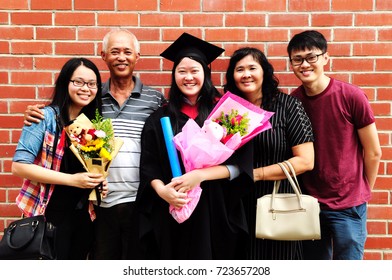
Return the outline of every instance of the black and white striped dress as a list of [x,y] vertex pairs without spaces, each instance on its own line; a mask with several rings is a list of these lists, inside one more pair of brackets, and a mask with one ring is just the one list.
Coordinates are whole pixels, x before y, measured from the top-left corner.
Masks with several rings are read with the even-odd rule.
[[[288,159],[292,157],[292,147],[307,142],[313,141],[313,135],[310,121],[304,110],[300,101],[293,97],[283,93],[280,93],[277,99],[275,113],[270,120],[273,128],[260,134],[253,140],[254,146],[254,168],[266,166],[278,163]],[[273,181],[259,181],[255,183],[255,187],[251,193],[246,199],[245,203],[250,231],[250,240],[248,254],[249,259],[288,260],[299,259],[303,258],[302,246],[301,241],[282,241],[264,240],[255,238],[256,201],[259,197],[272,192],[273,185]],[[286,179],[281,185],[280,192],[293,192]]]

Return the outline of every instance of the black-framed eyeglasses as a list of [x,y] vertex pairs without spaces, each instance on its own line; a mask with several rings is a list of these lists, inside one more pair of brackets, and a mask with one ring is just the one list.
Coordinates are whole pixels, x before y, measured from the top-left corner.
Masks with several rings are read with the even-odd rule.
[[316,63],[318,61],[318,57],[325,54],[325,51],[324,53],[318,54],[312,54],[308,56],[303,58],[304,57],[294,57],[290,59],[291,64],[294,66],[300,66],[305,61],[309,63],[310,64]]
[[92,89],[96,89],[97,87],[97,82],[95,81],[90,81],[86,82],[82,80],[70,80],[70,82],[72,82],[74,86],[78,87],[82,87],[86,84],[88,88]]

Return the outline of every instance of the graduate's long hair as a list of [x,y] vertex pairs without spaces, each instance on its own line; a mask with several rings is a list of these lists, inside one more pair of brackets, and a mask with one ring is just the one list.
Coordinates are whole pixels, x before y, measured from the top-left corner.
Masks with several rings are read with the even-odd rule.
[[[202,86],[201,91],[198,98],[198,116],[195,120],[201,127],[214,107],[217,101],[221,95],[217,89],[214,86],[211,79],[211,70],[205,61],[195,56],[196,57],[189,57],[202,65],[204,72],[204,82]],[[173,128],[174,135],[180,131],[180,129],[178,121],[178,117],[181,112],[181,108],[184,102],[184,95],[178,87],[175,80],[175,72],[176,68],[181,61],[185,57],[182,57],[175,62],[173,66],[172,72],[172,76],[171,87],[168,95],[169,99],[168,105],[168,113],[170,117]]]
[[62,68],[57,79],[54,87],[52,100],[50,104],[54,106],[58,106],[60,113],[60,121],[62,125],[64,125],[70,122],[69,112],[69,108],[72,102],[69,94],[68,87],[73,74],[78,67],[82,65],[90,69],[95,73],[97,81],[97,93],[94,99],[87,105],[82,108],[81,113],[83,113],[90,119],[95,119],[95,113],[97,108],[100,114],[102,114],[102,86],[101,77],[98,69],[96,65],[91,61],[85,58],[72,58],[65,63]]
[[269,110],[273,111],[275,106],[275,102],[280,91],[278,88],[279,82],[278,78],[274,74],[274,69],[271,63],[270,64],[263,52],[256,48],[248,47],[244,47],[239,49],[234,52],[230,59],[228,68],[226,72],[226,83],[224,86],[224,92],[230,91],[230,92],[239,96],[246,99],[242,92],[238,88],[235,84],[234,78],[234,74],[235,68],[237,63],[245,57],[251,55],[255,61],[260,64],[264,72],[263,76],[262,91],[262,109]]

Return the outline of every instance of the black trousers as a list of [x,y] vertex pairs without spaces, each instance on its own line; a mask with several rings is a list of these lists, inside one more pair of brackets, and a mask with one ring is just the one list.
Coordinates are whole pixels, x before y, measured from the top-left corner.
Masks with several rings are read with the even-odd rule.
[[107,208],[95,206],[95,209],[97,217],[94,224],[95,239],[91,256],[92,259],[101,260],[113,260],[128,259],[128,253],[130,241],[134,230],[134,221],[133,217],[135,204],[133,201],[128,203],[124,203]]

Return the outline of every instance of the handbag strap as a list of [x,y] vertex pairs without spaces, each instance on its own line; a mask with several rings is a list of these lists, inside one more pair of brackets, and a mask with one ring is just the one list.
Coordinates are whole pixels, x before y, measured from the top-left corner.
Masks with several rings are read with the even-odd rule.
[[[301,195],[302,194],[299,186],[298,181],[296,178],[294,169],[290,163],[286,163],[291,171],[295,180],[292,177],[287,169],[283,163],[278,163],[282,170],[286,176],[296,195],[298,199],[299,206],[298,210],[303,210]],[[271,198],[271,206],[270,204],[271,211],[277,211],[274,206],[275,202],[275,196],[278,191],[280,184],[280,179],[279,181],[275,181],[275,182]]]
[[283,162],[289,167],[289,168],[292,174],[292,177],[295,182],[297,187],[298,187],[299,192],[302,194],[301,189],[299,185],[299,183],[296,176],[296,173],[291,163],[287,160]]

